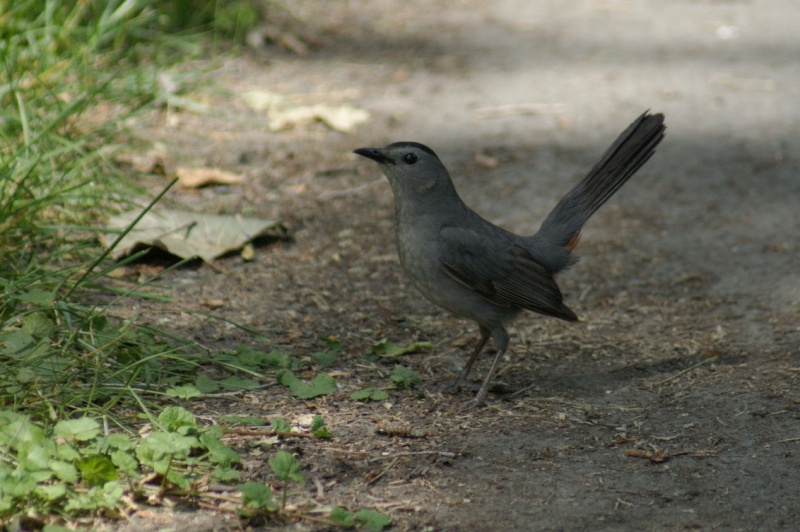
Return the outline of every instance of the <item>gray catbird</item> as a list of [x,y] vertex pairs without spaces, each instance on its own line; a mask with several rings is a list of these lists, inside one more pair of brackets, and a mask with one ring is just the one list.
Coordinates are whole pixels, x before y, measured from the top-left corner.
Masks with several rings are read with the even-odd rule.
[[473,320],[479,325],[481,337],[459,378],[459,383],[465,379],[489,338],[493,336],[497,347],[497,354],[474,400],[475,405],[483,403],[499,361],[508,347],[509,337],[506,328],[524,309],[569,321],[577,321],[577,315],[565,305],[554,275],[578,261],[571,253],[578,242],[581,229],[594,212],[610,198],[653,154],[665,131],[663,115],[645,112],[622,133],[582,180],[559,202],[533,236],[520,236],[493,225],[474,212],[461,200],[444,165],[430,148],[416,142],[397,142],[382,148],[360,148],[353,152],[377,162],[388,179],[394,194],[397,247],[402,267],[418,290],[430,301],[458,316]]

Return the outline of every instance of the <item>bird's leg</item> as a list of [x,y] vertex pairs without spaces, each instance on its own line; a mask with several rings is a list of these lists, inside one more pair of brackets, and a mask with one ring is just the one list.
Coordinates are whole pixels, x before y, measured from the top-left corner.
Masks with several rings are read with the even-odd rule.
[[488,392],[488,388],[495,373],[499,362],[506,350],[498,350],[498,351],[486,376],[478,392],[475,397],[471,402],[471,406],[480,406],[484,404],[486,396]]
[[456,386],[459,386],[465,382],[472,367],[488,341],[492,334],[490,330],[482,326],[480,328],[481,337],[475,348],[467,362],[467,363],[457,379]]
[[496,372],[500,360],[506,352],[510,338],[502,325],[489,332],[494,336],[497,347],[497,353],[494,358],[491,366],[479,390],[474,399],[470,402],[470,406],[481,406],[485,401],[489,386]]

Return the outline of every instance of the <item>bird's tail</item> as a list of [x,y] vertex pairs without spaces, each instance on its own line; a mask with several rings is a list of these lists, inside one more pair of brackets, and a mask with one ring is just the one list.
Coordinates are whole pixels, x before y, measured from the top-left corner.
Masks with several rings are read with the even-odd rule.
[[[603,205],[653,154],[656,147],[664,137],[665,127],[663,114],[651,115],[646,111],[630,125],[615,141],[595,164],[586,176],[565,195],[543,222],[538,232],[532,238],[540,245],[545,245],[553,254],[554,264],[550,271],[558,271],[570,263],[569,254],[577,243],[583,226],[599,207]],[[562,255],[564,260],[558,260],[558,255]]]

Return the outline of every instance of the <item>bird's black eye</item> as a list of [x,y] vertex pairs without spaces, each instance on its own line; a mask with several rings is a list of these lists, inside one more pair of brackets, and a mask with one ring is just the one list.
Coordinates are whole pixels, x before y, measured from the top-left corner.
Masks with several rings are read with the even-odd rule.
[[411,165],[415,164],[418,161],[418,157],[413,153],[408,153],[403,156],[403,160],[406,164]]

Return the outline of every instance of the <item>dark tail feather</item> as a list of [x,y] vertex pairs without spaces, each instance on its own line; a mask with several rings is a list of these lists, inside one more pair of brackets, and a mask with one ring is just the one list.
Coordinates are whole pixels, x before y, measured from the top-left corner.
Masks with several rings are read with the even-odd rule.
[[535,238],[546,241],[550,244],[570,251],[575,244],[583,226],[599,207],[603,205],[654,153],[656,147],[664,137],[665,126],[663,114],[651,115],[646,111],[628,127],[615,141],[588,173],[568,194],[564,196],[545,220]]

